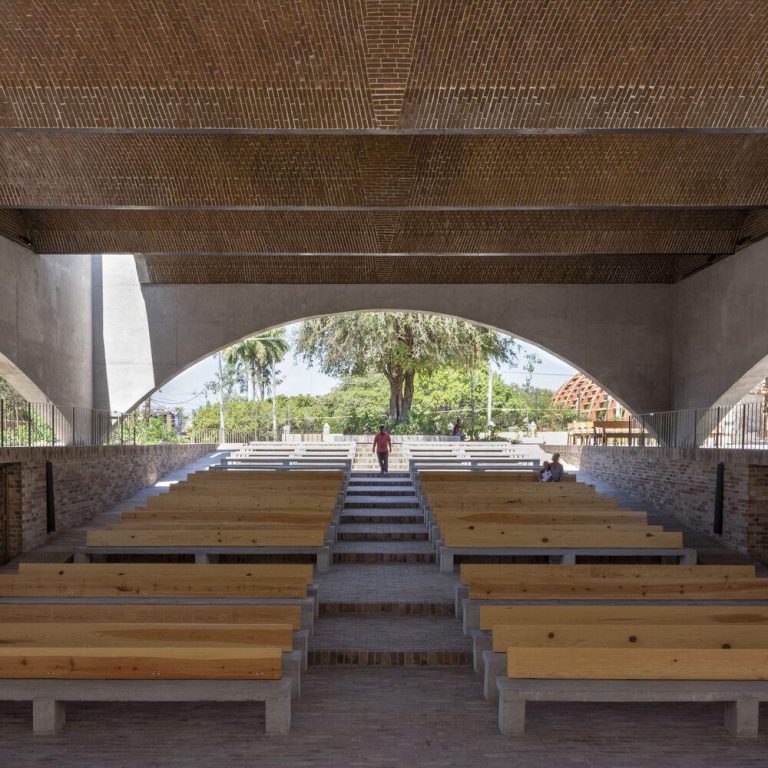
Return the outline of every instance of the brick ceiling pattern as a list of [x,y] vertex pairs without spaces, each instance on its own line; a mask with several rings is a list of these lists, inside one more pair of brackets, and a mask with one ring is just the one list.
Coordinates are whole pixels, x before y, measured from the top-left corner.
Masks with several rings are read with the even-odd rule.
[[444,130],[719,127],[763,127],[768,121],[768,4],[763,0],[391,0],[220,0],[212,2],[168,0],[5,0],[0,6],[0,127],[53,128],[427,129]]
[[649,210],[639,209],[568,211],[428,211],[424,212],[294,211],[204,211],[44,210],[25,212],[33,247],[39,253],[110,252],[201,254],[311,253],[318,254],[584,254],[678,254],[683,252],[722,254],[733,253],[747,212],[739,209],[691,210]]
[[541,282],[582,283],[674,282],[768,234],[768,1],[759,0],[138,0],[4,0],[0,5],[0,232],[41,253],[141,253],[145,279],[154,282]]
[[638,283],[672,283],[714,262],[716,257],[647,256],[593,256],[587,261],[565,256],[443,255],[327,256],[297,254],[291,255],[218,255],[168,255],[143,257],[147,283],[266,283],[283,284],[326,283],[353,284],[385,282],[399,284],[426,283],[454,284],[473,283],[495,284],[504,283],[619,284]]
[[78,134],[0,133],[0,207],[137,206],[231,206],[235,207],[294,206],[376,207],[768,206],[768,134],[617,133],[541,136],[509,135],[377,136],[301,135],[297,136],[200,134]]

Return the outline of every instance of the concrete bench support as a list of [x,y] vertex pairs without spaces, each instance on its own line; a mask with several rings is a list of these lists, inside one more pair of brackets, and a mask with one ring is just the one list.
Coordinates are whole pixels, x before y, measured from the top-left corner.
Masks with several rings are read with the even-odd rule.
[[289,734],[291,720],[291,681],[287,679],[273,680],[79,680],[72,679],[29,680],[5,679],[0,687],[0,700],[17,701],[33,701],[33,732],[37,735],[53,735],[65,725],[65,702],[76,701],[180,702],[185,701],[203,702],[236,701],[248,702],[263,701],[266,706],[266,732],[268,736]]
[[331,546],[329,544],[319,547],[280,547],[276,546],[254,547],[231,546],[205,547],[162,546],[155,547],[143,546],[88,546],[75,548],[74,563],[98,562],[107,555],[120,556],[153,555],[192,555],[196,564],[206,564],[218,562],[221,555],[242,555],[257,558],[262,555],[306,555],[315,556],[317,573],[326,573],[330,570],[331,560]]
[[499,677],[496,684],[498,692],[498,723],[502,735],[518,735],[524,733],[526,702],[531,701],[601,702],[609,703],[618,702],[698,702],[705,703],[720,702],[724,704],[724,725],[732,735],[741,738],[754,738],[758,736],[759,702],[768,700],[768,681],[612,680],[582,680],[514,679]]
[[446,547],[442,540],[436,539],[436,548],[439,553],[440,572],[451,574],[454,570],[456,556],[469,556],[492,559],[503,558],[513,562],[518,558],[539,556],[548,558],[550,563],[571,565],[577,563],[579,557],[599,557],[626,558],[630,560],[647,557],[670,558],[676,560],[679,564],[696,565],[696,550],[689,548],[573,548],[530,547],[524,548],[456,547]]

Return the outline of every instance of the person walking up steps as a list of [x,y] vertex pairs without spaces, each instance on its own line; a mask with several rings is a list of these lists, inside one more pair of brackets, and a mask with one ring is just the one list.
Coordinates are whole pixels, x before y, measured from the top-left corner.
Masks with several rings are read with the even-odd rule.
[[373,445],[373,450],[377,455],[380,466],[380,470],[383,474],[388,472],[388,456],[391,449],[391,439],[389,435],[386,431],[384,425],[380,425],[378,433],[374,436]]

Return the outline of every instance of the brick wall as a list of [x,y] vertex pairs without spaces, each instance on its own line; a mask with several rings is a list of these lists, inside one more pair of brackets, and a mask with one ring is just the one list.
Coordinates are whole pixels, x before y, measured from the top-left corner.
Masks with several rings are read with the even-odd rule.
[[21,531],[17,531],[13,550],[18,554],[18,546],[24,552],[43,543],[47,536],[46,461],[52,461],[57,531],[80,525],[96,513],[130,496],[142,488],[153,484],[164,475],[214,450],[216,445],[200,444],[194,445],[122,446],[27,448],[0,448],[0,464],[9,464],[14,468],[10,471],[13,504],[18,509],[19,498],[21,506]]
[[716,468],[719,461],[725,464],[724,487],[724,524],[722,540],[724,545],[763,561],[768,561],[768,451],[745,451],[727,450],[585,446],[542,446],[547,451],[559,451],[565,461],[578,466],[580,470],[670,514],[696,529],[711,533],[714,519]]

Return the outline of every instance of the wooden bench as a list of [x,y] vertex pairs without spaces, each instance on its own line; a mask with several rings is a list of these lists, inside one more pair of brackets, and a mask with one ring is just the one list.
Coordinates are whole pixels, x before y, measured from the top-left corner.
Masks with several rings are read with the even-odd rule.
[[266,735],[285,735],[290,731],[291,711],[291,680],[281,678],[282,653],[279,648],[210,647],[190,648],[145,647],[137,648],[25,647],[0,647],[0,700],[33,701],[33,733],[41,735],[55,734],[64,726],[66,701],[139,701],[143,702],[174,701],[264,701],[266,706]]
[[[480,532],[475,531],[455,533],[450,529],[442,532],[444,539],[437,541],[441,572],[452,573],[456,556],[470,556],[475,558],[508,559],[537,556],[547,557],[552,563],[575,564],[580,557],[604,557],[637,559],[641,557],[671,558],[685,564],[696,564],[696,550],[683,547],[682,534],[655,530],[650,527],[628,526],[608,529],[595,526],[528,526],[486,528]],[[500,541],[509,542],[499,546]]]
[[755,578],[755,566],[690,565],[622,564],[599,564],[559,565],[554,573],[550,565],[524,564],[462,564],[460,570],[460,580],[455,589],[455,606],[457,619],[463,616],[463,601],[470,598],[470,589],[481,590],[492,590],[498,586],[519,585],[527,582],[538,584],[544,582],[562,585],[574,583],[580,584],[592,579],[599,584],[637,584],[649,581],[702,582],[717,582],[742,581]]
[[629,648],[581,647],[563,648],[511,648],[507,654],[507,677],[497,680],[499,729],[503,735],[519,735],[525,731],[526,705],[528,701],[641,702],[723,702],[725,706],[725,726],[733,736],[752,739],[758,735],[760,701],[768,701],[768,649],[678,648]]
[[641,622],[611,625],[535,624],[509,625],[494,625],[491,634],[491,649],[482,652],[482,668],[484,679],[484,695],[487,701],[494,701],[498,692],[496,684],[497,678],[505,674],[508,654],[519,648],[561,648],[566,656],[574,648],[588,647],[614,648],[743,648],[768,650],[768,624],[757,624],[753,622],[721,624],[653,624]]
[[[472,630],[473,652],[473,663],[476,674],[484,675],[485,653],[493,650],[492,633],[495,627],[532,625],[546,628],[546,634],[555,632],[556,628],[571,625],[579,627],[588,626],[598,626],[608,629],[636,624],[673,626],[679,624],[726,626],[737,624],[757,627],[768,626],[768,604],[735,605],[722,601],[704,605],[688,603],[664,604],[651,604],[639,601],[631,605],[567,603],[552,604],[538,603],[495,605],[482,605],[479,610],[479,627]],[[495,690],[490,695],[495,696]]]
[[147,555],[173,555],[192,556],[197,564],[205,564],[222,555],[238,555],[247,556],[256,560],[264,556],[281,555],[303,555],[314,559],[319,573],[326,573],[330,567],[331,550],[330,543],[326,539],[327,531],[321,528],[306,530],[240,530],[228,531],[212,529],[194,529],[150,530],[128,527],[121,529],[88,531],[85,547],[75,548],[75,563],[88,562],[100,557],[109,556],[119,557]]

